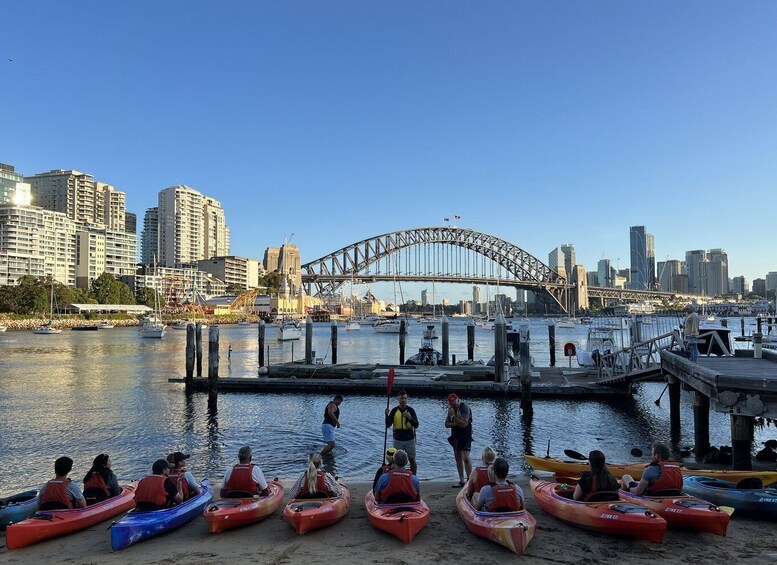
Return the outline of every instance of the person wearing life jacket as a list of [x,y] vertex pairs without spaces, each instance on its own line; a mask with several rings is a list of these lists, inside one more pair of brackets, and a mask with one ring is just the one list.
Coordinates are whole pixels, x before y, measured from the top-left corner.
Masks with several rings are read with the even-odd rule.
[[396,453],[397,449],[393,447],[387,449],[386,454],[386,463],[382,464],[377,470],[374,478],[372,487],[374,489],[378,481],[383,474],[388,472],[391,470],[395,453]]
[[683,485],[682,473],[679,464],[669,461],[670,453],[668,447],[662,444],[657,443],[652,446],[652,461],[646,468],[642,475],[641,479],[638,483],[628,474],[623,476],[621,480],[621,488],[637,495],[649,495],[658,491],[669,490],[682,491]]
[[420,485],[417,476],[413,474],[410,470],[405,468],[408,463],[408,455],[400,449],[395,452],[392,468],[389,472],[382,475],[373,489],[376,501],[380,503],[393,503],[412,502],[420,500]]
[[40,494],[38,505],[38,510],[48,510],[82,508],[86,506],[86,501],[77,484],[67,477],[72,469],[73,461],[70,457],[60,457],[55,462],[55,478],[47,482]]
[[169,476],[176,483],[180,477],[181,481],[183,500],[185,501],[196,495],[200,494],[200,488],[192,474],[184,468],[184,462],[191,457],[179,451],[167,455],[167,461],[174,466],[170,471]]
[[411,470],[413,474],[417,474],[416,453],[416,430],[419,426],[418,418],[414,409],[408,405],[408,393],[404,390],[400,390],[397,397],[398,401],[398,405],[389,410],[385,409],[385,424],[386,428],[392,427],[393,441],[393,447],[397,449],[401,449],[407,453]]
[[472,440],[472,414],[470,408],[454,393],[450,393],[447,398],[449,406],[444,425],[451,430],[448,440],[453,449],[459,480],[457,484],[451,485],[455,488],[464,487],[466,481],[472,473],[472,467],[470,459],[470,455]]
[[306,497],[317,497],[319,492],[327,496],[335,497],[341,494],[340,486],[336,479],[322,469],[322,456],[318,453],[311,453],[308,457],[308,468],[306,472],[302,474],[293,486],[291,490],[291,498]]
[[238,457],[239,463],[226,471],[220,492],[221,498],[228,498],[233,495],[229,493],[247,493],[251,496],[266,496],[271,493],[266,480],[262,471],[258,465],[252,463],[252,450],[250,446],[242,446],[238,453]]
[[104,500],[119,495],[121,490],[118,480],[111,468],[112,464],[110,456],[106,454],[99,454],[93,461],[92,466],[89,471],[84,477],[84,496],[90,504]]
[[175,466],[164,459],[157,459],[152,466],[152,474],[142,479],[139,483],[135,492],[135,499],[136,507],[140,510],[153,510],[167,508],[179,504],[183,501],[182,486],[183,478],[179,479],[177,483],[170,478],[170,470]]
[[495,482],[485,486],[480,491],[473,499],[472,503],[475,509],[479,510],[483,509],[489,512],[500,512],[517,511],[523,509],[523,493],[520,487],[508,481],[507,478],[509,471],[509,464],[504,458],[497,458],[494,462],[491,467],[493,471]]
[[492,482],[489,477],[488,470],[496,458],[496,453],[492,447],[484,447],[481,458],[482,465],[475,468],[468,478],[467,485],[467,496],[470,500],[473,495],[481,490],[485,486]]
[[604,453],[598,450],[594,450],[589,453],[588,458],[591,470],[582,472],[573,494],[573,499],[579,501],[588,501],[596,494],[602,492],[612,492],[617,498],[617,492],[620,486],[618,481],[609,471],[606,465],[606,459]]

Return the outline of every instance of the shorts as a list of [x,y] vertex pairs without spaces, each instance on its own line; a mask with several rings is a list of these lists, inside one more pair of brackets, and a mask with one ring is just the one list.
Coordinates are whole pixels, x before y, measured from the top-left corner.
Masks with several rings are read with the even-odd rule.
[[331,424],[323,423],[322,426],[322,434],[324,442],[335,442],[335,428]]
[[393,447],[405,451],[410,459],[416,459],[416,439],[408,440],[399,440],[393,439]]
[[471,451],[472,438],[460,438],[452,436],[448,438],[449,444],[453,447],[454,451],[469,452]]

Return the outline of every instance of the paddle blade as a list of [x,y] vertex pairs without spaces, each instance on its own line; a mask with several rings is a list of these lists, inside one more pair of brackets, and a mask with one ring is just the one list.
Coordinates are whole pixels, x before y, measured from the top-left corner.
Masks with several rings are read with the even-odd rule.
[[387,395],[389,395],[390,396],[393,386],[395,375],[395,371],[393,367],[391,367],[388,372],[387,385]]
[[734,513],[735,509],[735,508],[728,506],[719,506],[720,510],[724,512],[730,516]]
[[564,454],[573,459],[584,461],[588,459],[586,456],[576,451],[568,449],[564,449]]
[[643,455],[643,451],[636,447],[631,450],[631,455],[635,457],[642,457]]

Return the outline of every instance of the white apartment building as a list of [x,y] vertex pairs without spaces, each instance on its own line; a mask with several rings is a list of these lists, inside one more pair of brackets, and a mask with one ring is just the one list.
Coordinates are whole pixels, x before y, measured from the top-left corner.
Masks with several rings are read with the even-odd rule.
[[122,191],[116,190],[113,186],[100,182],[95,182],[95,189],[102,193],[102,198],[104,205],[104,210],[102,223],[112,230],[117,230],[126,231],[126,194]]
[[30,205],[31,199],[31,188],[29,184],[24,182],[23,176],[15,172],[14,166],[0,163],[0,204],[13,204],[26,206]]
[[64,170],[60,169],[25,177],[25,181],[31,185],[32,197],[32,204],[53,211],[64,213],[69,219],[86,223],[103,223],[105,215],[104,192],[97,189],[92,175],[73,170]]
[[83,288],[89,288],[93,280],[105,272],[117,277],[134,274],[136,269],[137,243],[137,235],[123,230],[111,229],[104,225],[84,224],[77,224],[76,262],[76,286]]
[[245,289],[257,288],[259,273],[258,260],[234,256],[224,256],[220,257],[211,257],[210,259],[200,260],[197,264],[197,268],[201,271],[208,273],[224,282],[228,287],[233,286]]

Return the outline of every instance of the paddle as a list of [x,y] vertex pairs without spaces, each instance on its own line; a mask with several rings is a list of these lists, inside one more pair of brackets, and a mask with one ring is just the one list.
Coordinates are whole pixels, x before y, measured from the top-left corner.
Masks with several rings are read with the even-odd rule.
[[[395,371],[393,367],[391,367],[388,372],[387,383],[387,401],[386,410],[390,409],[389,408],[391,392],[395,376]],[[384,443],[383,450],[382,459],[385,465],[387,462],[386,454],[387,444],[387,439],[388,427],[386,427],[384,421]]]
[[567,456],[573,459],[584,461],[588,460],[588,458],[582,454],[576,451],[569,449],[565,449],[564,452]]

